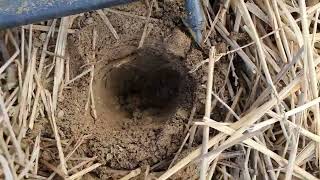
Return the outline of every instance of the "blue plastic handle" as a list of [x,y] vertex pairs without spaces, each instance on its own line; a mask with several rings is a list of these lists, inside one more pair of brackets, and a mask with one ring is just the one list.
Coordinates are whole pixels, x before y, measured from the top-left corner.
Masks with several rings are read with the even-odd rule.
[[193,33],[193,35],[197,43],[200,44],[202,41],[202,32],[204,28],[205,22],[204,14],[202,5],[200,0],[185,0],[185,2],[187,17],[186,22],[188,26]]
[[80,13],[103,8],[129,3],[136,0],[0,0],[0,29],[2,29],[22,25],[24,25],[41,21]]

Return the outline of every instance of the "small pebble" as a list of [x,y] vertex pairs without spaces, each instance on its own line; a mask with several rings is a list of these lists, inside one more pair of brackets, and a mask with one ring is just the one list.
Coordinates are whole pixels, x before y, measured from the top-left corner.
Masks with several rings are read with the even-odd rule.
[[59,103],[60,102],[63,102],[65,98],[63,95],[60,95],[58,98]]
[[146,117],[147,122],[148,121],[152,121],[153,120],[152,117]]
[[64,111],[63,110],[59,110],[59,111],[57,115],[58,118],[61,119],[62,119],[64,115]]
[[141,119],[142,117],[142,113],[140,111],[137,111],[133,112],[133,117],[136,119]]
[[52,160],[52,158],[49,152],[47,151],[43,151],[41,155],[43,159],[49,161],[47,160]]
[[34,46],[39,48],[42,47],[43,42],[39,39],[37,39],[35,38],[33,42],[33,44]]
[[203,76],[201,80],[202,83],[205,83],[208,79],[208,77],[207,76]]
[[178,109],[176,115],[177,113],[177,116],[184,118],[188,118],[188,112],[186,110],[182,109]]
[[106,156],[106,159],[107,161],[112,159],[113,157],[114,156],[110,153],[109,152]]
[[47,34],[46,33],[42,33],[39,35],[39,39],[43,42],[46,40]]
[[86,17],[85,24],[89,25],[93,23],[94,21],[95,20],[91,17],[88,17],[87,19]]

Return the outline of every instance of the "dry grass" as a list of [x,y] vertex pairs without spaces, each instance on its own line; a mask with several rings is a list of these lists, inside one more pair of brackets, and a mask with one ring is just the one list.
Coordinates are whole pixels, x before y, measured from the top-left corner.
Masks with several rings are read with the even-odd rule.
[[[205,33],[204,48],[210,48],[209,58],[204,60],[188,73],[196,73],[199,68],[209,63],[207,84],[203,86],[207,91],[205,110],[202,121],[195,120],[196,107],[192,108],[184,139],[176,155],[171,159],[166,171],[159,173],[152,172],[153,167],[147,166],[146,170],[142,167],[127,173],[122,179],[130,179],[143,174],[145,179],[156,178],[162,180],[167,179],[191,163],[200,162],[199,178],[203,180],[212,178],[221,179],[292,179],[293,177],[301,179],[318,179],[320,166],[320,115],[319,104],[320,100],[318,82],[320,78],[319,63],[320,64],[318,23],[320,3],[316,0],[316,5],[307,7],[308,1],[269,0],[259,1],[230,0],[224,2],[216,13],[206,0],[205,12],[208,22]],[[2,55],[0,71],[0,80],[4,80],[0,87],[0,167],[0,178],[15,179],[31,178],[36,179],[52,179],[57,176],[67,179],[77,179],[100,166],[96,161],[97,157],[79,159],[77,165],[71,167],[69,162],[74,153],[88,136],[82,136],[76,141],[69,139],[61,139],[56,121],[58,101],[64,88],[88,74],[91,80],[88,89],[89,94],[86,109],[90,107],[92,116],[97,118],[92,87],[95,66],[91,64],[78,76],[71,78],[69,72],[70,68],[69,59],[66,55],[67,35],[78,32],[70,28],[76,15],[55,20],[47,21],[40,25],[29,25],[1,32],[0,49]],[[228,102],[220,97],[222,93],[214,91],[213,86],[215,64],[222,58],[230,60],[229,76],[235,76],[235,71],[240,72],[245,83],[232,86],[233,82],[226,78],[225,87],[232,99]],[[39,134],[31,140],[32,144],[26,144],[28,129],[33,129],[38,117],[45,117],[51,126],[55,139],[45,139]],[[146,22],[139,45],[142,48],[145,38],[151,30],[150,23],[159,20],[152,18],[152,7],[159,8],[157,0],[148,1],[149,11],[145,17],[111,9],[104,11],[132,17]],[[52,164],[40,158],[41,146],[43,141],[56,147],[59,164]],[[178,160],[184,148],[191,148],[197,128],[204,132],[202,144],[182,159]],[[227,52],[216,52],[215,46],[206,47],[210,39],[220,35],[229,48]],[[217,102],[229,112],[220,122],[210,116]],[[119,41],[119,36],[102,10],[96,11],[109,29],[115,39]],[[36,30],[46,35],[40,49],[33,44],[33,35]],[[231,33],[244,33],[249,37],[245,43],[239,43]],[[233,63],[234,57],[240,57],[245,68],[235,67]],[[43,176],[39,166],[45,166],[52,173],[47,177]],[[56,41],[54,53],[47,50],[49,41]],[[47,81],[51,78],[52,88],[47,87]],[[93,43],[97,38],[97,33],[94,29]],[[237,155],[228,157],[223,153],[233,153]],[[74,141],[74,147],[65,148]],[[216,135],[208,133],[214,130]],[[91,49],[95,50],[95,42]]]
[[[56,123],[56,106],[64,84],[70,84],[81,77],[76,77],[70,80],[64,76],[65,72],[65,55],[66,41],[68,33],[74,33],[74,31],[69,29],[72,23],[74,16],[70,16],[61,19],[59,27],[57,32],[56,26],[56,20],[48,21],[46,26],[42,25],[29,25],[12,30],[21,32],[20,36],[16,37],[13,36],[11,30],[1,31],[3,40],[5,46],[2,46],[1,53],[10,51],[6,48],[14,47],[15,51],[9,58],[5,59],[0,68],[0,77],[6,80],[6,84],[1,84],[0,95],[0,118],[1,126],[0,153],[1,151],[0,162],[3,170],[0,171],[0,177],[8,179],[22,179],[26,178],[43,179],[51,179],[58,175],[64,178],[71,179],[76,179],[93,170],[102,165],[98,163],[92,164],[96,158],[82,161],[75,167],[68,167],[68,161],[77,148],[82,144],[84,139],[76,143],[75,147],[70,153],[66,152],[65,139],[63,141],[59,134],[59,128]],[[57,166],[39,158],[43,139],[39,133],[35,139],[31,139],[34,143],[27,146],[23,140],[29,138],[26,133],[28,129],[33,129],[36,118],[41,117],[47,117],[55,137],[52,142],[57,148],[60,164]],[[33,45],[32,36],[34,31],[45,31],[46,37],[40,50]],[[52,33],[58,32],[54,53],[47,51],[48,43],[53,40]],[[39,167],[43,165],[54,172],[50,176],[44,177],[40,175]],[[48,77],[52,72],[54,76],[52,93],[47,88],[45,82]],[[51,65],[46,68],[43,64],[51,64],[47,60],[46,56],[53,56]],[[27,30],[29,37],[27,43],[25,39]],[[12,73],[19,78],[9,78]],[[16,38],[21,38],[19,46]],[[85,74],[93,70],[90,68]],[[13,104],[18,103],[18,105]]]

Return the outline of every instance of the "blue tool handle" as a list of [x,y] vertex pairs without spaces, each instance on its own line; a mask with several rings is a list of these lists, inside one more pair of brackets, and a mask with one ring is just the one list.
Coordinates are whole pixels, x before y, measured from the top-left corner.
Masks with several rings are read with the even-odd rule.
[[193,35],[198,44],[200,44],[202,40],[202,32],[204,28],[205,24],[205,20],[203,8],[201,2],[201,0],[185,0],[185,4],[187,16],[186,21],[187,24],[190,29],[194,34]]
[[24,25],[41,21],[80,13],[103,8],[129,3],[136,0],[0,0],[0,29]]

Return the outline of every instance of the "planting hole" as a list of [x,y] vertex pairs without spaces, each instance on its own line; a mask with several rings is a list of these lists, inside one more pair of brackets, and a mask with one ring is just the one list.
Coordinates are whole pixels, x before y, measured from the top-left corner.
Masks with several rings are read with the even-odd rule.
[[110,70],[106,75],[105,90],[111,102],[107,102],[108,106],[114,106],[125,118],[142,119],[145,114],[152,119],[166,119],[173,115],[178,104],[179,96],[183,87],[185,82],[186,70],[182,66],[178,64],[179,60],[173,58],[166,54],[155,53],[155,50],[149,48],[139,51],[138,53],[117,61]]

